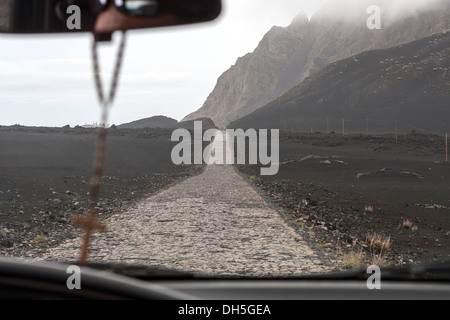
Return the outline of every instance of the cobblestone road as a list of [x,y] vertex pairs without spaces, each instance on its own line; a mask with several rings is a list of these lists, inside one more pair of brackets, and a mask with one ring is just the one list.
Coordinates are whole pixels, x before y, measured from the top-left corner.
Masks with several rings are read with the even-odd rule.
[[[125,212],[114,214],[107,219],[108,232],[95,234],[92,243],[89,261],[94,262],[103,261],[144,265],[154,265],[197,273],[227,276],[262,276],[293,275],[323,272],[330,270],[295,230],[287,225],[276,210],[263,199],[257,191],[229,165],[209,165],[202,174],[188,179],[142,201]],[[80,239],[68,241],[53,249],[44,256],[44,260],[74,261],[78,254]]]

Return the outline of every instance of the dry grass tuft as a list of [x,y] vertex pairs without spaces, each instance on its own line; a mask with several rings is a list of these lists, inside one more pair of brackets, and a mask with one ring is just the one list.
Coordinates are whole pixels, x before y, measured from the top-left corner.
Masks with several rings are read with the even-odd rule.
[[399,228],[404,229],[408,229],[412,231],[412,232],[416,232],[418,231],[418,227],[411,221],[408,219],[404,219],[400,225]]
[[367,234],[365,243],[369,250],[370,256],[371,264],[380,266],[384,264],[386,260],[387,256],[392,244],[391,237],[384,237],[380,235],[373,232],[368,234]]
[[352,251],[344,255],[342,259],[342,267],[345,269],[356,270],[365,268],[368,265],[367,258],[361,249],[359,252]]

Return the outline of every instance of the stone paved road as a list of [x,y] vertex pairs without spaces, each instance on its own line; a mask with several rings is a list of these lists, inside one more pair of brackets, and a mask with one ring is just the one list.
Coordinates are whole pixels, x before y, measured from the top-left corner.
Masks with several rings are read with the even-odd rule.
[[[203,174],[188,179],[140,202],[125,212],[116,213],[106,220],[108,232],[95,235],[91,247],[90,262],[111,262],[144,265],[154,265],[182,271],[223,276],[263,276],[294,275],[327,271],[331,268],[326,266],[295,230],[287,225],[276,210],[263,199],[255,189],[229,165],[212,165],[207,166]],[[47,260],[74,261],[78,255],[80,240],[76,239],[64,243],[43,257]],[[226,135],[216,132],[216,150],[226,149]]]
[[[269,276],[327,272],[330,268],[323,264],[315,253],[294,229],[288,226],[278,213],[229,165],[209,165],[203,174],[188,179],[140,202],[126,212],[117,213],[106,220],[108,232],[94,235],[89,261],[96,262],[103,261],[144,265],[156,265],[172,269],[225,276]],[[53,249],[44,256],[43,260],[75,261],[78,255],[80,239],[68,241]]]

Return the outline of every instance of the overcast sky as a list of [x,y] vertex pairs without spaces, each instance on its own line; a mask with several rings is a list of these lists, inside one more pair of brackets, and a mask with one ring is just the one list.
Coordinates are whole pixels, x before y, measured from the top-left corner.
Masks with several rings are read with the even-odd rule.
[[[180,120],[188,114],[200,108],[216,84],[218,77],[232,66],[238,58],[254,50],[266,32],[273,26],[287,26],[299,12],[306,12],[308,17],[326,4],[327,0],[223,0],[223,12],[215,22],[193,26],[150,29],[129,32],[119,89],[110,116],[109,124],[120,124],[157,115],[164,115]],[[63,126],[68,124],[72,126],[96,122],[101,118],[93,78],[90,47],[92,38],[90,34],[77,34],[34,36],[15,36],[0,34],[0,125]],[[328,8],[334,15],[351,16],[351,8],[360,8],[355,4],[370,3],[383,3],[388,8],[382,17],[397,16],[413,13],[419,8],[447,0],[328,0],[336,4]],[[118,39],[116,34],[113,43],[101,45],[100,56],[105,88],[109,90],[109,82],[117,49]]]
[[[133,31],[129,33],[119,90],[110,115],[110,124],[119,124],[156,115],[164,115],[180,120],[189,113],[200,108],[215,86],[218,77],[236,62],[237,58],[253,51],[266,32],[274,25],[287,26],[298,13],[303,11],[310,15],[324,4],[326,0],[223,0],[224,11],[216,22],[186,28],[182,27]],[[89,34],[47,35],[39,37],[0,35],[0,106],[1,110],[0,125],[63,126],[67,124],[74,126],[99,121],[100,115],[92,74],[92,65],[90,57],[90,47],[91,39]],[[100,54],[105,87],[109,90],[109,81],[118,42],[115,34],[113,44],[101,45]]]

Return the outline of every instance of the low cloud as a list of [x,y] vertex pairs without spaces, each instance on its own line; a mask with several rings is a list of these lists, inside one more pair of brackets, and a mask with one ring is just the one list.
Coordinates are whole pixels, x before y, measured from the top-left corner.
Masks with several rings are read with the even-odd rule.
[[329,0],[321,11],[317,12],[317,16],[336,19],[346,21],[350,21],[362,19],[367,19],[367,14],[366,9],[371,5],[377,5],[381,7],[383,16],[383,22],[389,24],[406,17],[415,15],[421,12],[432,10],[442,7],[450,7],[448,0]]

